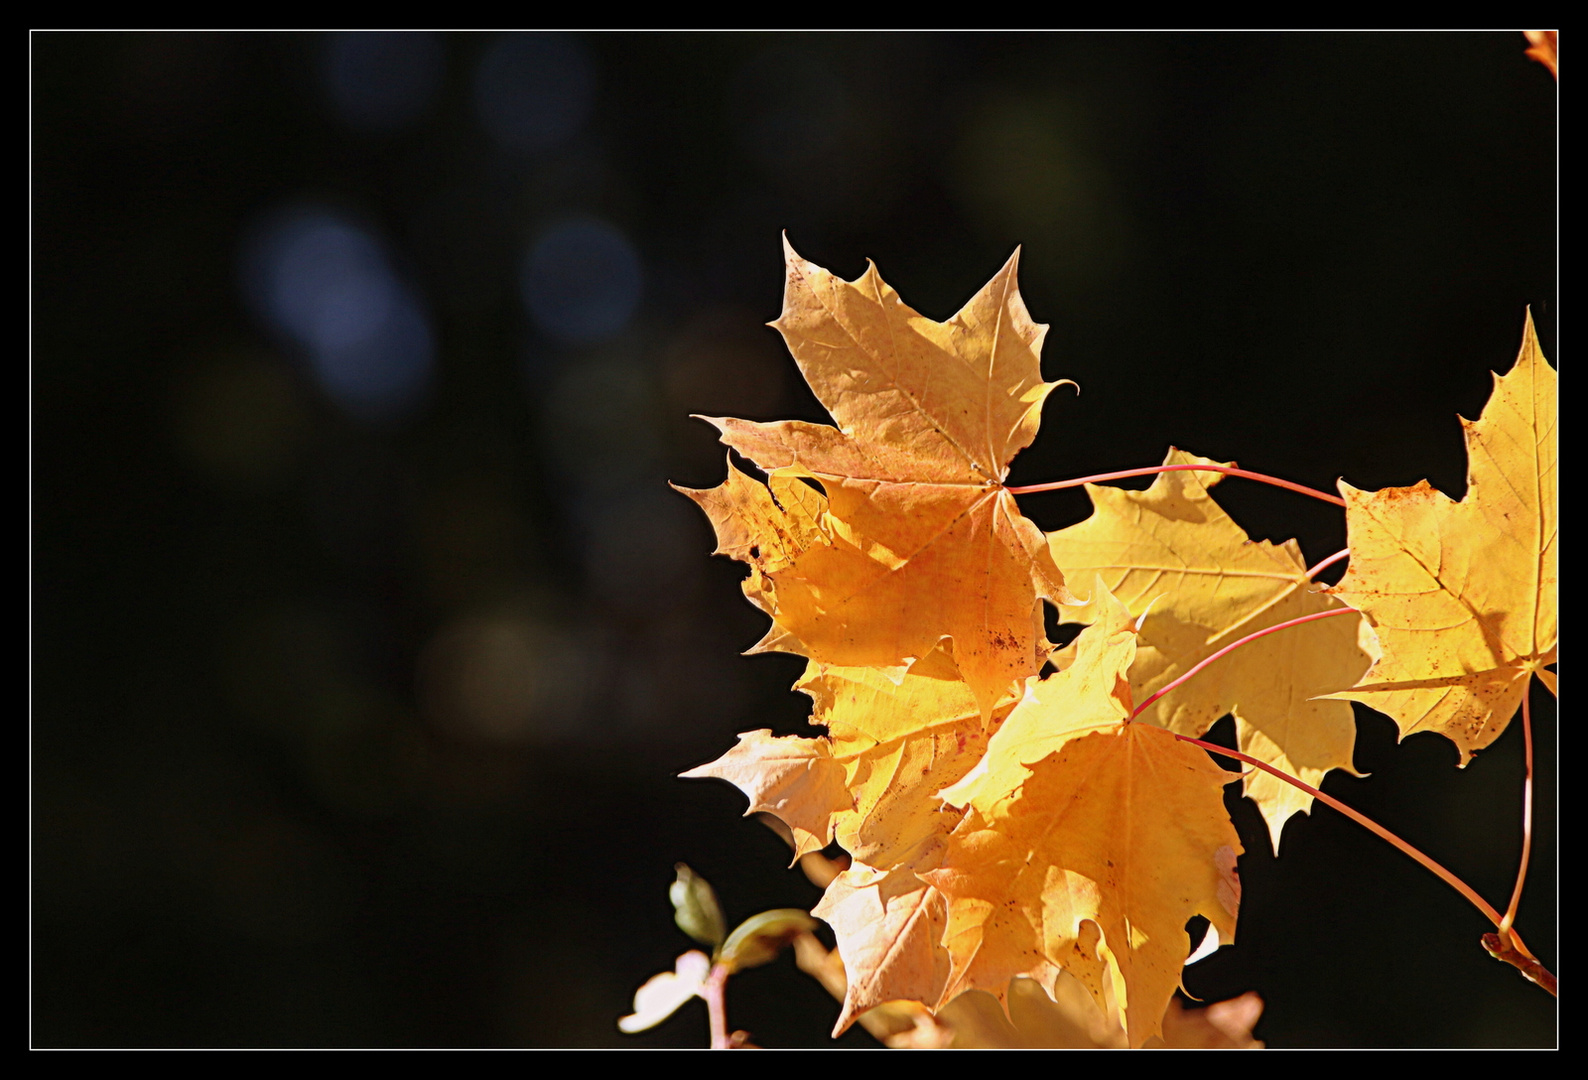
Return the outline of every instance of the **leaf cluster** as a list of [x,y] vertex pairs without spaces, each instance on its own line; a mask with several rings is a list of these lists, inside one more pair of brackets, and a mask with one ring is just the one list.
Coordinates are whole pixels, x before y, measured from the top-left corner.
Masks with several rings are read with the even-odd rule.
[[[721,554],[748,564],[744,595],[772,619],[755,651],[791,651],[809,661],[796,687],[811,697],[818,738],[749,731],[722,757],[683,775],[726,779],[790,828],[797,858],[837,841],[852,858],[812,913],[832,925],[846,983],[835,1035],[868,1011],[899,1001],[940,1013],[970,990],[1004,1001],[1027,979],[1053,997],[1073,980],[1134,1047],[1159,1039],[1192,947],[1185,926],[1196,915],[1209,921],[1209,948],[1235,941],[1242,846],[1224,808],[1222,788],[1237,778],[1268,824],[1273,846],[1330,770],[1352,768],[1354,700],[1389,714],[1404,733],[1433,730],[1455,741],[1465,761],[1505,729],[1535,673],[1554,689],[1556,487],[1554,378],[1528,322],[1520,357],[1476,422],[1464,422],[1471,465],[1468,492],[1459,503],[1426,485],[1363,493],[1342,482],[1351,564],[1338,588],[1318,586],[1296,543],[1253,542],[1214,498],[1225,464],[1171,448],[1151,488],[1133,492],[1088,483],[1092,517],[1048,535],[1023,515],[1006,480],[1011,459],[1035,437],[1044,401],[1057,385],[1040,377],[1042,336],[1018,293],[1016,256],[948,322],[933,322],[908,307],[873,267],[849,283],[798,256],[785,240],[787,279],[778,330],[835,425],[712,418],[725,444],[763,472],[764,481],[729,462],[726,482],[708,491],[682,490],[711,517]],[[1240,753],[1259,768],[1231,774],[1190,742],[1233,713]],[[1084,628],[1070,648],[1056,649],[1044,637],[1043,603]],[[722,925],[676,899],[685,931]]]

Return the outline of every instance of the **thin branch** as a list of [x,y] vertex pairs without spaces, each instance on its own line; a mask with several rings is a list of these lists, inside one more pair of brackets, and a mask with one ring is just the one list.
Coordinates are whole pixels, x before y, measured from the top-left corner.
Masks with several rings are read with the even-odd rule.
[[1296,625],[1345,614],[1358,614],[1354,609],[1343,607],[1299,617],[1259,630],[1236,641],[1212,654],[1160,689],[1134,709],[1131,715],[1132,719],[1158,700],[1223,656],[1259,638]]
[[715,964],[697,994],[706,1001],[708,1011],[712,1049],[731,1049],[733,1045],[727,1026],[725,1014],[724,986],[730,971],[726,964]]
[[1525,748],[1525,772],[1524,791],[1523,844],[1519,868],[1509,905],[1499,926],[1499,934],[1503,937],[1510,935],[1524,887],[1529,863],[1533,829],[1533,743],[1530,714],[1530,702],[1531,678],[1522,700],[1522,711]]
[[1331,796],[1269,764],[1249,755],[1191,737],[1177,734],[1176,738],[1196,745],[1210,752],[1235,759],[1254,766],[1286,782],[1339,811],[1387,841],[1443,879],[1471,902],[1493,923],[1498,927],[1501,915],[1474,890],[1452,872],[1386,828]]
[[[1176,739],[1196,745],[1209,752],[1232,758],[1253,766],[1301,790],[1345,815],[1388,842],[1445,881],[1482,912],[1496,927],[1500,927],[1502,916],[1473,889],[1452,872],[1391,831],[1333,797],[1269,764],[1251,756],[1197,738],[1176,734]],[[1484,934],[1483,945],[1495,957],[1513,965],[1527,977],[1555,995],[1556,979],[1530,952],[1513,929],[1506,932],[1508,939],[1492,934]]]
[[1306,571],[1306,577],[1310,580],[1323,570],[1349,556],[1351,550],[1347,548],[1339,551],[1324,559]]
[[1497,933],[1485,933],[1480,939],[1483,946],[1493,957],[1517,968],[1521,974],[1558,998],[1558,985],[1556,977],[1536,959],[1517,950],[1513,931],[1509,941]]
[[1077,487],[1086,484],[1177,471],[1195,471],[1214,472],[1258,481],[1313,497],[1343,507],[1347,504],[1342,498],[1289,481],[1251,471],[1229,466],[1193,464],[1173,464],[1105,473],[1064,481],[1007,488],[1008,493],[1016,495],[1029,494]]

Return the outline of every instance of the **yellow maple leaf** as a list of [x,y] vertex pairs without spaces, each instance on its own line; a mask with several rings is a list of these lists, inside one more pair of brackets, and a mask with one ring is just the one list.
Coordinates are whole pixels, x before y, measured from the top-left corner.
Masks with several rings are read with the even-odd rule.
[[736,785],[750,798],[747,813],[770,812],[787,823],[795,837],[795,857],[824,847],[835,838],[857,861],[885,869],[931,865],[941,837],[954,827],[958,817],[947,813],[935,793],[966,774],[984,754],[990,733],[1016,703],[1011,696],[996,705],[990,725],[950,657],[939,648],[914,664],[897,682],[868,668],[820,668],[812,664],[796,686],[814,699],[812,722],[830,730],[825,737],[773,736],[768,729],[741,734],[739,743],[717,760],[680,774],[687,778],[720,778]]
[[888,1001],[938,1002],[949,973],[949,955],[941,944],[948,914],[943,896],[910,868],[884,870],[856,863],[831,882],[812,914],[830,924],[848,978],[842,1008],[832,1035],[839,1035],[862,1014]]
[[940,943],[946,915],[942,897],[916,875],[939,862],[944,841],[961,817],[935,797],[940,788],[959,779],[981,759],[991,733],[1016,702],[1012,697],[999,702],[989,723],[947,653],[938,648],[916,663],[897,683],[872,668],[810,668],[796,686],[814,699],[812,722],[829,728],[827,738],[774,737],[766,730],[741,734],[739,744],[717,760],[682,774],[686,777],[716,777],[734,783],[750,798],[749,812],[769,811],[791,826],[797,857],[836,840],[855,858],[852,866],[830,883],[814,914],[830,923],[850,978],[835,1036],[847,1028],[858,1015],[890,999],[936,1000],[948,971],[947,955]]
[[1351,557],[1348,571],[1332,593],[1364,614],[1363,643],[1375,662],[1359,684],[1335,697],[1360,701],[1394,718],[1403,736],[1420,731],[1437,731],[1456,743],[1462,765],[1501,734],[1520,705],[1533,672],[1554,689],[1554,678],[1543,668],[1556,659],[1557,512],[1556,376],[1541,352],[1529,312],[1519,357],[1508,375],[1498,376],[1479,421],[1462,420],[1469,458],[1468,491],[1459,503],[1423,482],[1411,487],[1360,491],[1343,482]]
[[[1103,1010],[1078,980],[1062,972],[1049,989],[1023,977],[1011,981],[1004,1006],[984,991],[968,991],[934,1013],[910,997],[888,1001],[856,1018],[878,1039],[891,1048],[1034,1048],[1113,1049],[1129,1045],[1116,1010]],[[1249,992],[1240,997],[1199,1008],[1186,1008],[1178,998],[1172,999],[1163,1020],[1163,1038],[1147,1041],[1147,1047],[1215,1049],[1262,1048],[1251,1032],[1264,1008],[1259,995]],[[848,997],[848,974],[838,951],[825,948],[813,935],[795,939],[796,964],[842,1002]]]
[[1163,728],[1127,721],[1130,704],[1125,677],[1134,649],[1134,625],[1128,611],[1099,583],[1092,601],[1101,610],[1070,668],[1033,687],[990,741],[986,765],[941,794],[949,804],[969,804],[967,815],[948,840],[940,867],[919,875],[947,898],[948,924],[944,939],[952,964],[942,1001],[973,988],[1003,996],[1010,979],[1022,975],[1049,987],[1061,969],[1077,977],[1106,1009],[1105,976],[1121,1008],[1132,1047],[1160,1034],[1161,1021],[1191,948],[1184,924],[1195,914],[1206,916],[1224,943],[1233,941],[1239,894],[1233,864],[1242,847],[1222,805],[1222,786],[1236,778]]
[[1063,670],[1046,679],[1029,683],[1022,701],[987,744],[986,753],[962,779],[944,784],[939,796],[951,806],[973,805],[986,810],[1020,789],[1032,764],[1059,750],[1068,741],[1092,732],[1114,729],[1131,717],[1132,695],[1125,674],[1137,654],[1137,627],[1127,610],[1096,576],[1091,606],[1099,617],[1077,638],[1075,660]]
[[[1143,623],[1129,677],[1133,698],[1142,701],[1223,647],[1268,626],[1342,606],[1313,586],[1297,543],[1253,542],[1216,502],[1208,490],[1223,478],[1216,473],[1160,473],[1144,492],[1087,484],[1096,511],[1089,519],[1048,536],[1053,559],[1074,581],[1088,580],[1096,573]],[[1356,619],[1343,617],[1296,626],[1241,647],[1146,708],[1138,718],[1183,734],[1199,736],[1227,712],[1235,715],[1239,749],[1315,786],[1331,768],[1352,769],[1355,724],[1348,702],[1314,699],[1356,683],[1370,661],[1357,644]],[[1284,823],[1294,813],[1311,809],[1311,795],[1254,769],[1244,779],[1245,792],[1264,814],[1276,852]],[[1224,464],[1171,448],[1163,464]],[[1091,606],[1062,608],[1067,621],[1091,622]]]
[[[1061,975],[1050,990],[1022,977],[1011,981],[1005,1008],[983,991],[966,992],[935,1016],[936,1022],[946,1030],[937,1040],[955,1048],[1033,1048],[1116,1049],[1130,1045],[1117,1017],[1102,1010],[1077,980]],[[1162,1037],[1147,1040],[1146,1047],[1178,1049],[1227,1049],[1260,1048],[1265,1044],[1253,1038],[1252,1029],[1263,1010],[1262,1000],[1253,992],[1201,1008],[1185,1008],[1178,998],[1171,999],[1162,1023]]]
[[[850,283],[799,257],[785,239],[787,278],[783,313],[775,323],[809,383],[838,426],[712,418],[724,442],[776,477],[814,479],[826,492],[819,516],[786,566],[761,567],[747,588],[775,622],[753,651],[793,651],[826,666],[879,668],[897,675],[948,637],[957,664],[985,716],[1016,681],[1036,673],[1042,663],[1040,598],[1070,600],[1039,529],[1022,515],[1003,484],[1010,460],[1035,437],[1042,403],[1055,385],[1040,378],[1039,351],[1046,328],[1031,321],[1016,286],[1017,255],[948,322],[933,322],[908,307],[872,266]],[[720,549],[763,550],[785,522],[769,521],[746,492],[691,493],[717,525]]]
[[1009,696],[996,705],[990,722],[984,722],[977,702],[946,652],[938,648],[916,663],[897,684],[873,668],[810,668],[796,686],[814,698],[812,722],[828,727],[832,755],[843,764],[852,806],[834,819],[834,837],[858,861],[878,868],[920,867],[932,864],[939,841],[958,821],[935,796],[942,787],[963,777],[983,756],[990,736],[1017,701]]
[[831,843],[835,816],[850,810],[852,802],[847,789],[843,764],[833,759],[829,739],[773,735],[769,728],[740,734],[738,743],[716,760],[680,774],[684,778],[720,778],[738,787],[750,799],[746,814],[771,813],[789,826],[795,841],[795,858]]

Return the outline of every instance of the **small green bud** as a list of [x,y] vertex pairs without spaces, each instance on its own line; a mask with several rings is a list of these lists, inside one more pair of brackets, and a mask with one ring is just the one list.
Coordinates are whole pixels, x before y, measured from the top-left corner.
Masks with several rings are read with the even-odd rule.
[[677,880],[669,886],[669,897],[675,909],[675,919],[677,926],[693,939],[715,951],[722,945],[726,932],[725,920],[714,892],[710,885],[682,862],[675,865]]
[[814,931],[818,924],[808,913],[798,909],[775,909],[752,916],[734,930],[718,952],[718,962],[735,971],[761,965],[773,960],[785,945],[802,933]]

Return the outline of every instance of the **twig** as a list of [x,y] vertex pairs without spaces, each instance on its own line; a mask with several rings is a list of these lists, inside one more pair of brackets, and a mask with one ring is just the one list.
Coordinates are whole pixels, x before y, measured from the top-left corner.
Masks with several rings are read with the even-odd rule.
[[1292,619],[1257,631],[1228,645],[1202,660],[1187,671],[1157,691],[1135,708],[1131,715],[1132,719],[1158,700],[1197,674],[1209,665],[1229,653],[1259,638],[1293,626],[1343,614],[1358,614],[1354,609],[1343,607]]
[[1524,977],[1539,985],[1554,996],[1558,997],[1557,978],[1534,958],[1524,955],[1514,947],[1515,936],[1513,932],[1509,941],[1497,933],[1485,933],[1480,939],[1483,946],[1493,957],[1517,968]]
[[[1303,791],[1345,815],[1397,848],[1434,873],[1464,896],[1498,928],[1503,917],[1473,889],[1453,873],[1409,843],[1376,822],[1324,792],[1254,757],[1189,736],[1174,734],[1177,739],[1199,746],[1205,750],[1250,764]],[[1513,965],[1524,975],[1550,992],[1556,995],[1556,979],[1526,948],[1519,935],[1511,928],[1508,941],[1495,934],[1485,934],[1482,940],[1485,948],[1495,957]]]
[[1343,559],[1347,558],[1350,554],[1349,547],[1339,551],[1322,560],[1306,571],[1305,576],[1310,580],[1323,570]]
[[1525,752],[1524,806],[1523,815],[1523,844],[1519,867],[1510,902],[1499,927],[1499,934],[1502,938],[1509,937],[1519,905],[1529,865],[1533,826],[1533,742],[1530,715],[1531,678],[1522,698],[1522,710]]
[[698,992],[699,996],[705,1000],[708,1010],[712,1049],[728,1049],[733,1048],[725,1017],[724,986],[730,970],[726,964],[715,964]]
[[1173,464],[1105,473],[1064,481],[1006,488],[1008,492],[1015,495],[1028,494],[1072,488],[1091,483],[1178,471],[1209,471],[1254,480],[1310,496],[1343,507],[1347,504],[1342,498],[1292,482],[1251,471],[1229,466],[1194,464]]

